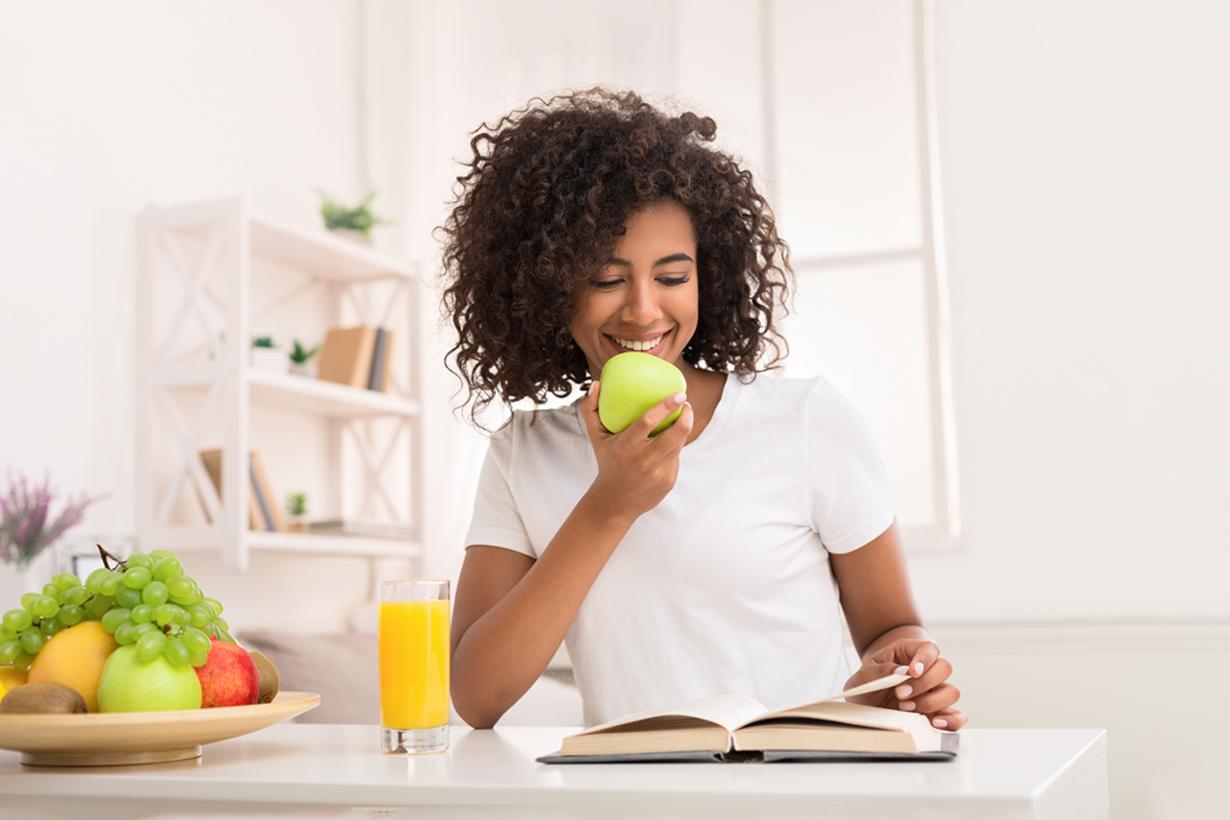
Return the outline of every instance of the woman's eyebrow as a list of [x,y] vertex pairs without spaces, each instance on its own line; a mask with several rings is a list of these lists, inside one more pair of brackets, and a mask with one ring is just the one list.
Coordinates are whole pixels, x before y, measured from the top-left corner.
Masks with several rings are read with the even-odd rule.
[[[661,258],[654,263],[652,267],[656,267],[668,263],[681,261],[692,262],[694,261],[690,255],[682,252],[678,252]],[[603,264],[631,267],[632,262],[616,257],[611,257]]]

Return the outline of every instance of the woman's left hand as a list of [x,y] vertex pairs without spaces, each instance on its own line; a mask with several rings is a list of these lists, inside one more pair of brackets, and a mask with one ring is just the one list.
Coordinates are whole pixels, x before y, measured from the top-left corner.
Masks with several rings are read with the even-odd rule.
[[934,727],[951,731],[959,730],[967,723],[967,716],[954,705],[960,697],[959,689],[947,682],[952,672],[952,665],[940,655],[939,647],[933,641],[907,638],[897,640],[873,652],[864,659],[862,665],[846,683],[844,688],[848,689],[891,674],[908,674],[913,679],[888,689],[848,698],[849,702],[879,707],[913,711],[926,716]]

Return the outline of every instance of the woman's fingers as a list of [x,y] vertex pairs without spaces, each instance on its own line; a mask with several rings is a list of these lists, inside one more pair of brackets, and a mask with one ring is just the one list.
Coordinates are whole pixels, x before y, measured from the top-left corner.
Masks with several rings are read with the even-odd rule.
[[893,691],[896,697],[903,701],[912,699],[920,696],[946,681],[951,676],[952,670],[951,662],[944,658],[939,658],[927,668],[921,677],[898,685]]
[[960,696],[960,691],[955,686],[945,683],[918,697],[900,701],[899,708],[904,711],[911,711],[929,715],[947,709],[957,702]]
[[968,721],[967,715],[962,711],[958,709],[950,707],[929,716],[932,726],[936,728],[951,731],[956,731],[964,727]]
[[644,412],[640,418],[626,432],[635,431],[634,435],[638,438],[648,439],[653,431],[659,424],[683,405],[686,400],[686,393],[680,392],[664,399]]
[[664,440],[663,446],[677,450],[684,446],[693,427],[694,419],[693,409],[690,403],[685,401],[680,415],[673,425],[658,435],[657,439]]
[[598,397],[600,390],[600,385],[599,381],[593,381],[587,394],[580,403],[580,414],[591,442],[595,445],[604,438],[608,438],[611,434],[605,428],[600,421],[598,413]]
[[915,678],[920,678],[940,656],[940,648],[932,641],[922,641],[915,649],[912,656],[907,665],[908,673]]

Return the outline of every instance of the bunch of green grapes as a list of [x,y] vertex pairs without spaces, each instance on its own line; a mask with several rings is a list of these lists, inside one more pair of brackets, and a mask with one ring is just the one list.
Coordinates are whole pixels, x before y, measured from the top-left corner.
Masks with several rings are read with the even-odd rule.
[[211,645],[210,636],[230,641],[227,622],[220,617],[223,607],[216,599],[205,597],[195,580],[185,575],[177,557],[164,550],[154,550],[149,553],[134,552],[120,568],[95,570],[86,579],[84,589],[114,603],[100,617],[102,628],[112,634],[120,646],[135,644],[138,661],[149,661],[161,655],[174,665],[189,663],[195,667],[204,665]]
[[21,597],[21,609],[8,610],[0,620],[0,664],[10,663],[20,669],[26,669],[47,640],[62,629],[92,618],[97,618],[100,607],[74,574],[58,574],[40,592],[28,592]]
[[97,619],[120,645],[135,645],[138,659],[147,662],[161,655],[174,665],[204,666],[211,646],[210,637],[234,643],[222,614],[223,607],[218,600],[204,596],[194,579],[185,575],[177,556],[162,549],[145,553],[137,552],[113,568],[96,568],[83,583],[73,574],[58,575],[38,593],[28,593],[22,597],[22,609],[8,610],[0,621],[0,663],[10,663],[19,668],[27,668],[46,640],[61,629],[87,619]]

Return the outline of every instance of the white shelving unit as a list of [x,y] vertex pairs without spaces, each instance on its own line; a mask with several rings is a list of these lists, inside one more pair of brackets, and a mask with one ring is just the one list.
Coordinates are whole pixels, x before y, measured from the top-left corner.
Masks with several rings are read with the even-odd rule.
[[[248,452],[253,449],[250,408],[262,406],[319,417],[327,427],[327,506],[343,514],[342,453],[347,440],[361,460],[367,492],[364,507],[375,498],[389,512],[406,509],[413,532],[422,532],[424,515],[420,370],[411,352],[420,349],[419,308],[425,288],[416,266],[322,231],[304,229],[252,214],[242,196],[169,207],[148,207],[139,219],[137,464],[137,535],[143,548],[218,549],[228,567],[246,570],[252,550],[359,556],[414,558],[421,554],[418,541],[248,530]],[[300,284],[258,310],[267,311],[314,288],[326,288],[329,326],[343,324],[345,304],[361,324],[388,326],[401,299],[410,300],[398,332],[396,356],[407,356],[409,378],[392,378],[391,392],[377,392],[286,373],[256,369],[249,365],[249,346],[253,331],[252,281],[262,263],[300,276]],[[409,498],[395,504],[386,485],[393,440],[409,435]],[[219,445],[201,438],[211,422],[220,433],[222,454],[222,494],[216,492],[199,458],[200,450]],[[193,489],[205,509],[206,524],[176,522],[172,513],[184,489]],[[200,409],[191,424],[177,399],[188,393],[196,398]],[[392,425],[390,444],[377,446],[369,424]],[[175,453],[156,452],[159,430],[170,433],[177,445]],[[170,311],[155,296],[170,287],[178,307]],[[158,476],[170,455],[177,466],[168,481]],[[378,282],[384,292],[375,300],[365,291]]]

